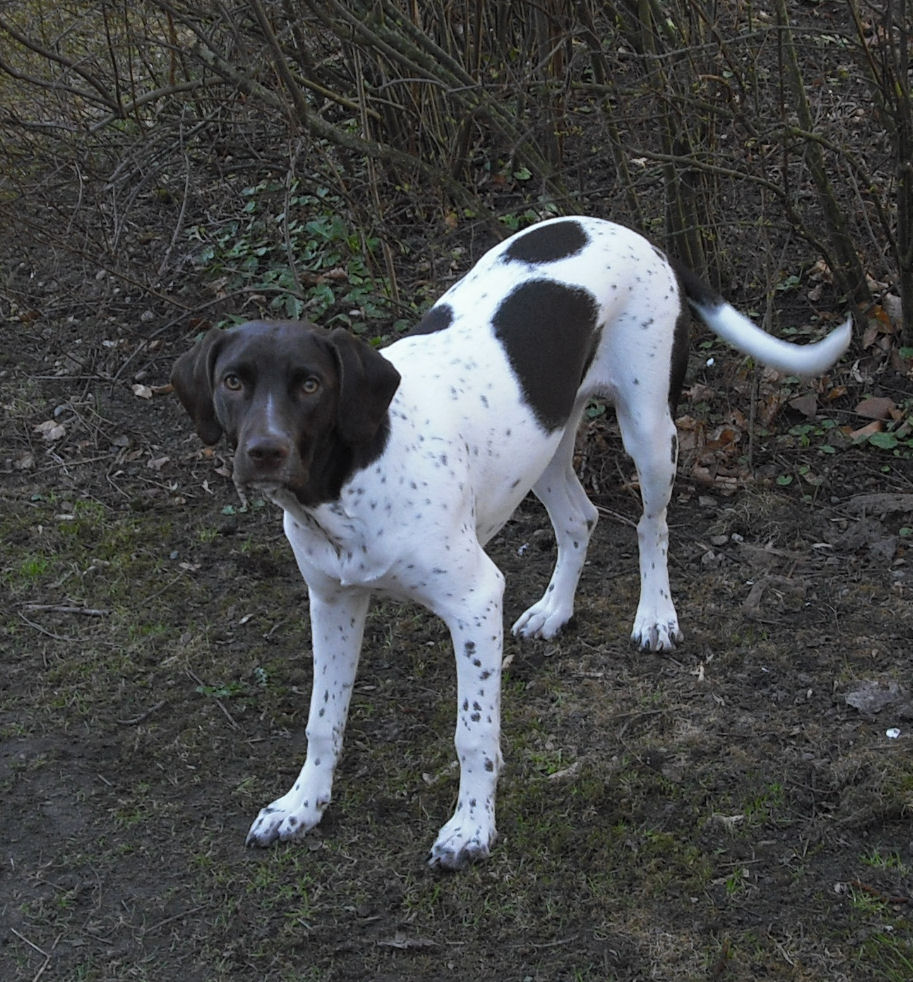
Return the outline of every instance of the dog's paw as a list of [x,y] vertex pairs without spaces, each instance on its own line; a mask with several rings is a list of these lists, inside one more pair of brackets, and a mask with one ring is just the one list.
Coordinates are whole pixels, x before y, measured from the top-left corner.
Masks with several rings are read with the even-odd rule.
[[454,871],[463,869],[471,863],[488,858],[496,837],[496,832],[493,823],[480,822],[477,817],[469,815],[461,815],[459,810],[442,828],[428,856],[428,866]]
[[540,638],[548,640],[557,636],[573,616],[573,606],[569,604],[560,604],[550,595],[546,595],[522,614],[513,625],[511,630],[513,635],[525,638]]
[[677,642],[681,642],[684,636],[679,628],[677,619],[673,617],[673,619],[664,623],[655,623],[643,624],[636,621],[631,637],[633,642],[637,644],[642,650],[657,651],[666,651],[673,650]]
[[312,801],[291,792],[262,809],[252,824],[246,838],[246,845],[264,847],[276,841],[286,841],[302,836],[318,824],[326,807],[329,803],[329,799]]

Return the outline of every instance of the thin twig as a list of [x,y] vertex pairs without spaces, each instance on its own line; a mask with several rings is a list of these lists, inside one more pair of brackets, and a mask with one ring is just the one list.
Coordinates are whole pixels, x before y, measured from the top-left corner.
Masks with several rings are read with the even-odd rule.
[[38,982],[50,963],[51,959],[51,955],[22,934],[16,928],[10,928],[12,934],[13,934],[42,956],[45,960],[33,977],[32,982]]
[[21,611],[17,611],[19,617],[29,626],[36,630],[40,633],[54,640],[71,644],[75,642],[75,638],[61,636],[44,628],[40,625],[27,618]]
[[183,229],[187,206],[190,195],[190,176],[191,170],[184,142],[184,122],[183,114],[179,124],[179,141],[185,169],[184,190],[178,215],[171,238],[159,265],[157,273],[158,279],[162,278],[176,244],[179,235]]
[[27,603],[23,605],[24,609],[31,611],[38,611],[71,614],[80,614],[85,616],[98,617],[110,616],[111,611],[107,609],[81,607],[73,605],[39,604],[41,603]]
[[132,726],[141,723],[151,715],[166,705],[166,700],[161,700],[145,711],[133,717],[126,719],[117,719],[118,724],[126,726]]
[[144,937],[166,925],[176,920],[188,917],[193,914],[205,908],[207,904],[201,904],[194,907],[176,914],[168,917],[156,923],[150,927],[140,930],[141,937]]

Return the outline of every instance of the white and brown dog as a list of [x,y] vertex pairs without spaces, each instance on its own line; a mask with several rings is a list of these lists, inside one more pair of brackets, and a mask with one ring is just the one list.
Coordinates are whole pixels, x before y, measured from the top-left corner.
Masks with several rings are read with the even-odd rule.
[[314,671],[305,763],[291,790],[260,811],[247,836],[250,845],[297,837],[317,825],[329,802],[372,593],[417,601],[443,619],[451,633],[457,666],[458,698],[455,743],[461,771],[457,807],[432,846],[429,863],[453,869],[487,855],[495,838],[495,791],[501,760],[499,741],[503,576],[483,549],[531,489],[546,507],[557,538],[557,564],[543,596],[512,625],[519,636],[552,638],[572,616],[575,591],[597,516],[571,466],[576,429],[589,400],[596,395],[614,403],[625,448],[636,464],[644,509],[638,527],[641,587],[632,640],[651,650],[669,649],[682,638],[668,582],[666,513],[676,468],[677,436],[669,407],[677,401],[685,370],[690,306],[710,329],[741,351],[782,371],[807,376],[825,372],[845,350],[852,334],[849,320],[819,342],[800,347],[767,335],[639,235],[623,227],[593,218],[575,217],[545,221],[496,245],[432,307],[413,333],[378,351],[343,330],[325,331],[304,322],[251,322],[227,331],[212,330],[174,366],[173,384],[204,442],[215,443],[224,432],[236,448],[234,472],[239,491],[259,491],[284,509],[284,528],[309,591]]

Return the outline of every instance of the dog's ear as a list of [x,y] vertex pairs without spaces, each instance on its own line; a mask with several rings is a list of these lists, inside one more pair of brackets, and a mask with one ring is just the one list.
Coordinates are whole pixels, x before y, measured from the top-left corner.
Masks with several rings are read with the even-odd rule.
[[337,360],[339,369],[339,401],[337,426],[344,441],[352,445],[368,443],[375,436],[385,416],[386,411],[400,382],[400,375],[391,363],[372,347],[343,328],[335,328],[327,337]]
[[205,444],[210,445],[217,443],[222,434],[222,428],[216,417],[213,402],[213,381],[212,374],[216,356],[226,336],[225,332],[214,327],[191,349],[179,358],[172,369],[171,381],[181,403],[194,422],[196,431]]

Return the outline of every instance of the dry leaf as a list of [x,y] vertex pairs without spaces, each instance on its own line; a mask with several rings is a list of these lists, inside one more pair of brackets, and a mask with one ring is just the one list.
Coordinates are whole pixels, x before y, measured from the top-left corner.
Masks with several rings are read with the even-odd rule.
[[887,397],[873,397],[864,400],[855,407],[855,412],[859,415],[869,419],[887,419],[891,417],[895,408],[895,404],[893,400]]
[[40,434],[45,441],[50,442],[54,442],[63,438],[66,434],[66,430],[64,425],[53,420],[48,420],[34,427],[33,432]]
[[146,399],[151,399],[153,395],[152,387],[139,383],[134,383],[131,387],[134,395],[139,398]]
[[862,344],[863,349],[867,350],[873,345],[881,332],[877,321],[870,320],[867,325],[863,333]]
[[817,414],[817,398],[814,392],[806,395],[797,397],[789,401],[790,407],[796,410],[809,419],[813,419]]
[[883,423],[879,419],[874,421],[862,427],[850,432],[850,438],[854,441],[860,441],[867,438],[873,434],[883,431]]

